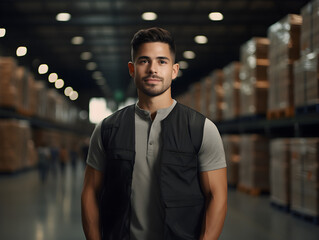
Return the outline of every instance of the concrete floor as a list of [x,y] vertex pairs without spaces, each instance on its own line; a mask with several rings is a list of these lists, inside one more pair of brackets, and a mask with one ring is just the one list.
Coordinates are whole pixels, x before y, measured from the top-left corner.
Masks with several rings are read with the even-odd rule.
[[[0,175],[0,240],[80,240],[85,239],[81,225],[80,202],[80,196],[83,179],[83,168],[79,165],[74,171],[68,166],[64,175],[59,172],[55,178],[50,172],[47,182],[43,183],[39,180],[39,176],[37,171],[33,170],[12,175]],[[318,240],[319,238],[319,226],[272,207],[269,202],[269,197],[266,195],[255,197],[239,192],[234,189],[229,189],[229,193],[228,214],[226,220],[224,229],[220,240]]]

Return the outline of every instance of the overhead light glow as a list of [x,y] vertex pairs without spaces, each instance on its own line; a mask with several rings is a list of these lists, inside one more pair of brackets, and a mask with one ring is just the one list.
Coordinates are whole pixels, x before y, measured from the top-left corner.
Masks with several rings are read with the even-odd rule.
[[185,51],[183,54],[184,58],[189,59],[193,59],[197,56],[196,55],[193,51]]
[[100,71],[96,71],[92,74],[92,78],[96,80],[101,79],[103,77],[101,72]]
[[207,37],[203,35],[199,35],[194,38],[194,39],[196,43],[201,44],[206,44],[208,41]]
[[177,76],[178,77],[184,76],[183,75],[183,73],[180,69]]
[[63,22],[68,21],[71,19],[71,15],[68,13],[60,13],[56,15],[56,20],[59,21],[65,21]]
[[71,39],[71,43],[75,45],[80,45],[84,42],[84,38],[81,36],[76,36]]
[[51,73],[48,78],[48,80],[50,83],[54,83],[58,78],[58,75],[55,73]]
[[4,37],[6,34],[6,29],[4,28],[0,28],[0,37]]
[[223,14],[219,12],[211,12],[209,15],[209,19],[213,21],[219,21],[223,20]]
[[16,55],[19,57],[24,56],[27,54],[27,48],[25,46],[21,46],[19,47],[18,47],[16,51]]
[[64,81],[61,79],[57,79],[55,82],[55,88],[60,89],[64,86]]
[[77,91],[72,91],[72,92],[69,97],[73,102],[75,100],[78,99],[78,95],[79,96]]
[[71,87],[66,87],[64,91],[65,96],[71,96],[69,95],[73,92],[73,88]]
[[180,69],[187,69],[188,67],[188,63],[185,61],[179,61],[179,65]]
[[92,53],[90,52],[82,52],[80,58],[83,60],[88,60],[92,58]]
[[144,12],[142,15],[142,19],[146,21],[153,21],[157,19],[157,14],[153,12]]
[[41,64],[38,68],[38,73],[41,74],[46,74],[48,72],[49,68],[47,64]]
[[96,69],[97,68],[97,64],[94,62],[89,62],[89,64],[88,62],[86,66],[87,70],[91,70],[92,71]]

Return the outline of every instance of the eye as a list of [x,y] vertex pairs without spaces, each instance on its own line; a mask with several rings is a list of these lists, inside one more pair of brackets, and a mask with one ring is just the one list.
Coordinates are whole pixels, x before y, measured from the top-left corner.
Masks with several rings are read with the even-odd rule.
[[165,60],[160,60],[160,64],[166,64],[168,62]]
[[146,59],[142,59],[138,62],[141,64],[144,64],[150,62]]

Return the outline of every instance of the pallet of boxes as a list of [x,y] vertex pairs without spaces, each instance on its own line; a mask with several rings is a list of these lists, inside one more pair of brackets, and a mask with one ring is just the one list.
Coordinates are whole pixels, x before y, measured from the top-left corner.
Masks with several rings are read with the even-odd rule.
[[290,117],[294,116],[294,84],[293,65],[295,61],[299,59],[300,55],[300,37],[302,18],[300,15],[290,14],[284,18],[272,25],[268,29],[268,38],[270,41],[268,58],[269,56],[268,80],[269,80],[268,103],[267,119],[274,119]]
[[[319,28],[319,0],[315,0],[310,2],[300,10],[303,18],[303,22],[301,28],[301,38],[300,59],[294,63],[295,88],[295,110],[298,117],[307,116],[317,116],[319,112]],[[296,138],[291,141],[290,177],[291,181],[290,208],[291,212],[295,215],[319,224],[319,138]]]
[[267,112],[268,90],[268,79],[267,72],[269,64],[268,55],[269,40],[266,38],[254,37],[241,46],[240,53],[240,72],[239,76],[240,80],[240,117],[248,120],[252,119],[253,120],[260,117],[265,117]]
[[[0,121],[0,139],[5,139],[5,141],[0,141],[0,172],[8,172],[10,173],[19,171],[36,165],[37,161],[37,156],[32,138],[31,129],[29,121],[6,118],[2,118]],[[20,106],[21,102],[19,98],[21,97],[19,91],[22,87],[19,86],[19,81],[17,72],[18,68],[16,60],[10,57],[0,57],[0,108],[12,112],[16,113]]]

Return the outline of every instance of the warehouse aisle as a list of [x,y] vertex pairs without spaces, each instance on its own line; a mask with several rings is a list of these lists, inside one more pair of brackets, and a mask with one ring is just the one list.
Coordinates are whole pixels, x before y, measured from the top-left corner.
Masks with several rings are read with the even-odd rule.
[[[8,176],[0,175],[0,236],[1,240],[85,240],[81,226],[80,203],[80,196],[83,178],[83,168],[79,165],[74,172],[69,165],[63,177],[59,172],[56,178],[51,175],[44,184],[40,182],[38,172],[34,170],[14,175]],[[225,240],[309,240],[318,239],[319,233],[319,226],[292,216],[288,213],[277,210],[270,206],[268,196],[252,197],[230,188],[228,211],[224,230],[220,239]]]

